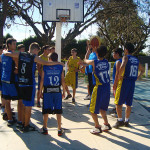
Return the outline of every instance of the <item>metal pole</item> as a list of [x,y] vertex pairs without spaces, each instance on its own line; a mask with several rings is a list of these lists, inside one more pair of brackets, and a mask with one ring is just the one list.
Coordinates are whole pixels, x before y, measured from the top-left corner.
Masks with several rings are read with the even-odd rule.
[[148,63],[145,63],[145,76],[147,79],[148,75]]
[[61,22],[57,22],[56,25],[56,47],[55,45],[56,52],[58,55],[58,60],[60,63],[61,59],[61,33],[62,23]]

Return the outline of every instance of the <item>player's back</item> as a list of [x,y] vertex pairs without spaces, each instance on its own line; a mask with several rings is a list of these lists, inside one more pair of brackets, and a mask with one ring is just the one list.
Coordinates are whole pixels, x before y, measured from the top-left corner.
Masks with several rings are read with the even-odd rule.
[[53,66],[45,66],[43,67],[44,73],[44,86],[53,86],[51,87],[55,86],[53,87],[57,86],[61,86],[61,75],[63,70],[63,66],[61,65],[55,65]]
[[101,60],[96,60],[94,61],[95,69],[94,73],[96,77],[96,85],[98,81],[103,85],[106,84],[110,84],[110,79],[108,71],[109,71],[109,64],[107,60],[105,59]]
[[127,55],[128,59],[128,61],[125,68],[124,79],[128,79],[136,81],[138,76],[138,72],[139,60],[135,57],[131,55]]

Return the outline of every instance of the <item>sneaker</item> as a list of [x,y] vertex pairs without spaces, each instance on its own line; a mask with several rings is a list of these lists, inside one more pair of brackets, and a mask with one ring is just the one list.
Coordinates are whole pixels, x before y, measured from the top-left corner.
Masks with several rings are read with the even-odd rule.
[[117,114],[116,109],[117,108],[113,108],[110,112],[110,114]]
[[72,98],[72,103],[75,103],[75,98]]
[[16,123],[16,120],[12,119],[14,120],[8,120],[7,126],[11,127],[12,126]]
[[61,127],[61,130],[58,130],[58,136],[63,136],[61,135],[65,132],[64,131]]
[[112,129],[113,128],[109,125],[111,124],[105,125],[105,123],[102,127],[102,131],[107,131]]
[[5,107],[3,106],[1,106],[1,114],[2,116],[5,112]]
[[129,127],[130,126],[129,121],[125,121],[127,122],[124,122],[124,126],[127,127]]
[[118,121],[117,119],[117,121],[113,127],[117,129],[122,126],[124,126],[124,121]]
[[17,121],[16,127],[20,129],[23,128],[23,125],[21,121]]
[[90,100],[91,96],[90,98],[90,95],[88,95],[83,99],[86,100]]
[[39,107],[41,107],[39,100],[37,103],[37,107],[41,108]]
[[3,120],[8,120],[7,112],[6,114],[5,112],[2,116]]
[[91,132],[89,133],[93,134],[97,134],[102,133],[102,131],[101,127],[97,127],[99,128],[95,127],[89,131]]
[[67,96],[64,100],[68,100],[67,99],[72,97],[72,95],[70,94],[68,95]]
[[31,126],[32,125],[26,125],[28,126],[24,126],[23,130],[24,134],[26,132],[32,131],[35,131],[35,127]]
[[40,134],[48,135],[48,131],[47,128],[42,127],[40,131],[42,133]]

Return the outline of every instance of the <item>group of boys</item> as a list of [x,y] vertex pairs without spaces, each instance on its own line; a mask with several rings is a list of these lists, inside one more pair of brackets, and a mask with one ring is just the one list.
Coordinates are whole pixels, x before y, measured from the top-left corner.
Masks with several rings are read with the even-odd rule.
[[[124,46],[124,55],[122,59],[122,55],[123,51],[121,48],[116,48],[113,52],[113,56],[116,61],[114,65],[113,72],[113,91],[115,99],[115,106],[116,104],[115,110],[117,113],[118,118],[116,123],[112,127],[117,128],[124,126],[128,127],[129,125],[129,119],[131,111],[132,101],[133,103],[133,97],[135,85],[135,81],[141,77],[144,72],[144,69],[137,58],[132,55],[134,51],[134,45],[131,43],[126,43]],[[106,112],[108,108],[110,99],[110,84],[109,69],[109,65],[108,61],[104,58],[107,53],[107,49],[105,46],[101,46],[95,50],[94,51],[93,49],[91,53],[91,47],[89,43],[88,47],[84,62],[89,65],[88,68],[91,65],[93,75],[91,76],[95,81],[95,85],[92,92],[90,104],[89,109],[91,113],[95,126],[90,132],[94,134],[100,133],[103,131],[107,131],[112,129],[112,128],[108,122]],[[104,125],[102,127],[99,123],[97,115],[100,111],[102,117],[104,121]],[[125,120],[123,120],[122,115],[122,104],[126,104]],[[92,59],[88,56],[92,55],[91,57],[97,55],[98,59],[96,59],[90,60]],[[138,70],[140,70],[140,72],[138,75]]]
[[[32,43],[29,48],[29,52],[22,52],[21,48],[23,48],[21,44],[18,47],[19,52],[15,52],[16,48],[16,39],[10,38],[6,40],[7,51],[3,51],[3,53],[0,58],[1,64],[1,79],[2,97],[4,101],[5,112],[7,113],[8,121],[7,125],[10,127],[17,121],[17,127],[23,132],[34,131],[36,127],[29,125],[31,114],[31,110],[34,105],[34,101],[36,88],[35,74],[36,68],[36,64],[46,65],[43,68],[41,78],[41,85],[39,91],[39,95],[37,96],[42,96],[42,89],[43,91],[43,106],[44,122],[44,126],[41,131],[44,134],[48,134],[47,128],[47,124],[46,122],[48,117],[47,117],[49,113],[53,114],[54,113],[59,114],[57,115],[58,125],[58,135],[61,136],[63,132],[61,128],[62,98],[61,90],[59,89],[62,84],[64,89],[64,82],[63,67],[61,63],[57,62],[58,58],[57,52],[51,53],[49,57],[49,61],[42,60],[38,55],[40,48],[38,43]],[[11,104],[11,100],[18,100],[18,120],[15,119],[12,114]],[[44,46],[42,50],[50,52],[50,46]],[[65,89],[63,91],[63,97],[65,94]],[[51,96],[51,101],[49,104],[49,99]],[[57,101],[55,100],[57,96]],[[44,86],[44,91],[43,89]]]
[[[34,105],[35,91],[35,84],[36,86],[35,77],[36,63],[38,64],[39,76],[40,82],[38,90],[38,106],[40,106],[39,101],[40,97],[44,98],[43,99],[43,107],[42,111],[43,115],[43,126],[41,130],[41,134],[48,134],[47,125],[48,118],[48,114],[56,114],[57,118],[58,128],[58,135],[61,136],[63,132],[61,125],[62,103],[62,98],[65,97],[65,83],[64,78],[63,67],[61,63],[57,62],[58,56],[56,52],[51,53],[48,45],[43,47],[44,52],[42,56],[38,57],[38,55],[40,48],[38,43],[32,43],[29,48],[29,52],[14,52],[16,48],[16,40],[11,38],[6,41],[7,49],[1,56],[2,67],[1,72],[2,97],[5,102],[5,106],[8,118],[8,126],[12,126],[16,121],[12,115],[11,106],[11,100],[19,99],[18,102],[18,120],[17,125],[23,132],[27,132],[31,130],[35,130],[35,128],[29,124],[31,115],[31,110]],[[124,56],[121,60],[122,54],[122,49],[116,49],[113,51],[114,57],[117,60],[114,66],[113,83],[113,88],[115,99],[116,109],[118,117],[116,124],[113,127],[118,128],[121,126],[129,126],[129,118],[131,111],[131,105],[132,105],[134,89],[136,80],[141,77],[144,72],[143,67],[139,63],[138,59],[131,54],[134,52],[134,46],[130,43],[126,43],[124,47]],[[92,72],[89,74],[89,78],[95,77],[95,86],[90,87],[92,88],[91,99],[89,109],[91,113],[95,126],[90,132],[94,134],[100,133],[104,131],[112,130],[107,118],[106,112],[108,108],[110,99],[110,84],[109,69],[109,65],[108,61],[104,58],[107,53],[107,49],[105,46],[101,46],[93,51],[92,50],[92,55],[97,57],[99,59],[92,60],[88,58],[91,53],[91,48],[89,44],[83,65],[87,64],[92,68]],[[122,118],[122,106],[125,102],[126,106],[126,111],[125,122]],[[102,127],[99,123],[97,113],[98,115],[100,111],[105,124]],[[63,88],[63,92],[61,92],[61,84]],[[47,57],[50,52],[49,58],[48,60]],[[138,68],[140,72],[138,76]],[[43,61],[42,57],[45,57]]]

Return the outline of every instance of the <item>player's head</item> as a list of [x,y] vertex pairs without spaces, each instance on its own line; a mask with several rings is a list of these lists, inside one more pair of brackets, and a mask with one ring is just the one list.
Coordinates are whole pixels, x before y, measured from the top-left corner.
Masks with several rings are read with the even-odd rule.
[[103,45],[101,45],[98,49],[97,47],[97,51],[98,57],[102,58],[106,55],[107,51],[107,47]]
[[48,45],[44,45],[42,48],[44,54],[47,55],[50,53],[50,46]]
[[39,51],[40,51],[40,47],[38,43],[34,42],[35,43],[31,43],[29,47],[29,52],[34,54],[37,55],[38,55]]
[[134,45],[132,43],[128,42],[127,42],[124,47],[125,47],[124,52],[125,55],[132,54],[134,51]]
[[118,59],[123,56],[122,55],[123,49],[122,48],[117,48],[113,50],[113,57],[114,59]]
[[23,52],[25,51],[25,46],[23,44],[19,44],[17,47],[18,51]]
[[50,48],[50,53],[54,53],[55,51],[55,47],[53,46],[51,47]]
[[78,55],[77,54],[77,49],[75,48],[74,47],[71,51],[71,55],[74,56]]
[[0,46],[0,56],[2,54],[3,50],[3,46]]
[[8,38],[6,41],[6,43],[8,50],[15,51],[16,47],[16,40],[13,38]]
[[58,54],[55,52],[51,53],[50,52],[49,59],[49,60],[54,61],[58,61]]

